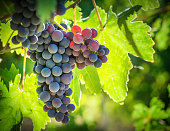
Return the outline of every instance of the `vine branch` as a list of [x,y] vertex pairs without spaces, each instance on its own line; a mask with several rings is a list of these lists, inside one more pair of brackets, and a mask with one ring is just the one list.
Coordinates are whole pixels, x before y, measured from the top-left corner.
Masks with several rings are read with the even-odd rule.
[[66,7],[67,10],[71,8],[75,9],[73,8],[82,0],[78,0],[76,1],[72,4],[70,6]]
[[54,20],[53,23],[55,24],[62,29],[67,32],[69,31],[67,30],[62,26],[58,23],[56,23],[58,22]]
[[0,54],[5,54],[3,53],[10,52],[11,50],[15,50],[23,47],[21,46],[13,48],[2,50],[0,50]]
[[25,73],[26,63],[26,59],[27,51],[24,47],[24,55],[23,68],[23,73],[22,82],[22,86],[21,90],[23,91],[24,84],[25,80]]
[[95,0],[92,0],[93,4],[94,7],[99,21],[101,28],[101,30],[103,30],[103,26],[101,20],[101,18],[96,5]]
[[0,21],[4,20],[12,16],[12,14],[8,14],[0,18]]

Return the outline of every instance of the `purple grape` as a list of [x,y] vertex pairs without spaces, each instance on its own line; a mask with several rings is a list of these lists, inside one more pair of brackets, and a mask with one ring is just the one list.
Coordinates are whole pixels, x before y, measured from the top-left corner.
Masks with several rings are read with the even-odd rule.
[[60,112],[58,114],[57,112],[55,117],[56,121],[60,122],[61,121],[64,119],[64,115]]
[[107,57],[105,56],[101,56],[99,57],[102,62],[102,63],[106,63],[107,61]]
[[67,106],[63,104],[58,108],[58,111],[62,113],[66,113],[67,111]]
[[50,24],[47,29],[48,32],[51,33],[55,30],[55,27],[51,24]]
[[55,31],[53,31],[52,36],[51,36],[53,41],[58,42],[59,42],[63,39],[63,35],[61,31],[57,30]]
[[94,40],[90,41],[90,43],[88,44],[88,48],[92,51],[97,51],[99,49],[99,45],[98,41]]
[[86,58],[89,58],[89,55],[92,53],[88,50],[86,50],[83,52],[83,56]]
[[102,61],[98,58],[96,62],[94,62],[94,66],[97,68],[101,67],[102,65]]
[[69,89],[65,91],[65,95],[67,96],[71,96],[72,94],[72,89],[70,87]]
[[66,63],[62,64],[62,69],[63,73],[69,73],[71,70],[71,65],[69,63]]
[[67,106],[68,112],[71,112],[75,110],[75,106],[72,104],[70,104]]
[[56,113],[57,112],[53,109],[49,109],[47,113],[49,117],[55,117]]
[[85,62],[81,63],[77,63],[77,68],[80,69],[84,69],[86,65],[85,66]]
[[89,39],[92,35],[92,30],[89,28],[85,28],[87,29],[82,30],[82,35],[85,39]]
[[49,92],[45,91],[44,91],[40,93],[40,97],[41,101],[46,102],[50,99],[50,95]]
[[52,68],[52,74],[55,76],[60,76],[62,73],[62,69],[58,66],[56,66]]
[[74,35],[73,32],[67,32],[66,36],[69,40],[73,40]]
[[70,84],[70,83],[72,79],[72,75],[68,74],[63,74],[61,77],[61,82],[65,84]]
[[61,98],[55,98],[52,100],[52,104],[55,108],[59,108],[61,106],[62,102],[60,99]]
[[83,41],[83,37],[79,34],[75,34],[73,38],[73,41],[77,44],[81,44]]
[[51,84],[50,82],[49,89],[51,92],[57,92],[59,89],[60,88],[58,83],[56,82],[52,82]]
[[63,121],[62,119],[62,123],[67,124],[69,121],[69,117],[65,115]]
[[80,51],[81,45],[82,44],[74,44],[73,46],[73,50],[76,51]]
[[70,98],[68,97],[64,97],[62,100],[63,104],[68,105],[70,102]]

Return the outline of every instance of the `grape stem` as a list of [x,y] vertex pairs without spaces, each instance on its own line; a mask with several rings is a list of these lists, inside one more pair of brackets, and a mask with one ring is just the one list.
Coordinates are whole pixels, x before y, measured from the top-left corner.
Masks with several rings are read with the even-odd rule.
[[57,24],[57,20],[56,22],[54,19],[53,24],[55,24],[62,29],[67,32],[69,31],[67,30],[62,26],[58,23]]
[[15,50],[21,48],[22,48],[22,46],[18,46],[20,47],[13,48],[2,50],[0,50],[0,54],[5,54],[3,53],[10,52],[11,50]]
[[66,8],[67,10],[71,8],[75,9],[73,8],[77,6],[76,5],[82,0],[78,0],[76,1],[72,4]]
[[74,25],[76,25],[76,6],[72,9],[74,10],[73,15],[74,21]]
[[22,82],[22,86],[21,91],[23,91],[24,84],[25,80],[25,73],[26,63],[26,59],[27,51],[24,47],[24,55],[23,68],[23,73]]
[[95,0],[92,0],[93,4],[94,7],[99,21],[101,28],[101,30],[103,30],[103,26],[101,20],[101,18],[96,5]]

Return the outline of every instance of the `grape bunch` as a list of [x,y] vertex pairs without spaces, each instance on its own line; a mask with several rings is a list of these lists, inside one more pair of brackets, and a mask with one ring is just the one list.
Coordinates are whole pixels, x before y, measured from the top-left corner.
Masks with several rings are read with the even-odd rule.
[[75,34],[73,38],[73,41],[71,41],[70,46],[71,49],[73,49],[72,55],[73,53],[73,58],[74,58],[70,63],[72,67],[72,70],[75,66],[76,63],[78,69],[82,69],[86,66],[94,65],[97,69],[98,68],[102,66],[102,63],[106,63],[107,61],[107,57],[105,56],[109,54],[109,49],[104,46],[105,45],[100,45],[98,41],[93,39],[94,38],[98,35],[97,30],[93,28],[87,28],[83,30],[81,30],[81,27],[77,25],[74,25],[71,29],[71,31]]
[[40,27],[40,20],[38,16],[36,14],[36,0],[14,0],[14,6],[15,12],[12,16],[12,21],[10,23],[11,29],[15,31],[18,31],[18,33],[15,37],[14,35],[12,39],[13,44],[19,44],[21,42],[23,47],[29,47],[31,43],[32,44],[35,44],[37,41],[38,40],[36,35],[35,34],[40,32],[44,30],[44,23],[42,27]]
[[[45,112],[47,112],[48,116],[50,117],[54,117],[58,122],[67,123],[69,122],[69,116],[68,118],[69,112],[75,111],[75,106],[72,104],[70,104],[70,100],[69,96],[71,96],[72,92],[71,88],[69,88],[71,82],[73,78],[72,72],[71,70],[71,66],[69,62],[70,60],[70,56],[72,55],[72,51],[69,46],[70,42],[73,38],[74,34],[71,32],[67,32],[67,33],[60,28],[56,25],[49,24],[45,24],[45,30],[35,36],[38,40],[29,46],[28,49],[29,49],[27,53],[30,57],[35,63],[33,70],[34,73],[37,74],[38,84],[41,86],[36,89],[37,92],[40,96],[40,100],[44,102],[44,104],[45,104],[43,108]],[[64,24],[60,24],[63,26],[67,29],[67,25]]]
[[[14,4],[15,13],[12,16],[12,20],[10,23],[11,29],[15,31],[18,31],[18,33],[15,37],[14,35],[12,39],[13,44],[17,45],[21,42],[23,47],[29,47],[31,43],[32,44],[35,44],[37,41],[38,40],[36,34],[40,33],[40,32],[44,31],[45,27],[45,26],[43,23],[40,27],[41,21],[40,23],[40,18],[37,16],[36,11],[36,0],[13,0]],[[56,13],[55,15],[55,12],[53,17],[56,15],[64,15],[66,11],[65,4],[65,0],[58,0],[57,4]]]

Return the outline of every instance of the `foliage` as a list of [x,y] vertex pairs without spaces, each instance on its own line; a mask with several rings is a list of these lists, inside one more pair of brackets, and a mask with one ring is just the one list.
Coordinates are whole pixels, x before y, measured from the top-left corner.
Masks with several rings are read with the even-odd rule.
[[164,103],[157,98],[155,97],[154,99],[153,97],[150,103],[150,107],[148,108],[147,106],[143,104],[139,104],[135,105],[133,115],[132,113],[132,118],[137,121],[135,123],[136,129],[137,131],[148,130],[148,131],[151,130],[168,130],[166,126],[165,125],[165,124],[159,122],[161,119],[163,122],[163,119],[167,119],[169,116],[168,112],[163,109],[165,107]]
[[[93,9],[88,18],[83,18],[83,11],[80,7],[76,6],[76,21],[83,29],[88,27],[91,28],[96,28],[98,31],[98,35],[96,39],[102,44],[109,48],[110,52],[108,59],[108,63],[102,65],[102,68],[98,69],[91,67],[87,67],[81,71],[76,68],[73,71],[73,79],[70,86],[73,91],[72,100],[77,106],[77,111],[73,114],[75,122],[77,117],[80,116],[84,119],[86,124],[89,124],[92,128],[103,116],[102,111],[108,112],[107,116],[114,115],[116,120],[116,115],[122,113],[128,118],[133,109],[131,108],[135,105],[133,116],[137,130],[153,130],[168,129],[169,127],[162,124],[160,122],[168,119],[170,110],[164,102],[157,97],[155,97],[150,101],[151,97],[149,93],[153,94],[161,89],[156,89],[152,92],[147,90],[151,90],[150,85],[145,86],[144,80],[148,68],[143,64],[142,66],[146,67],[145,72],[133,70],[131,71],[133,75],[136,74],[136,78],[133,77],[129,85],[129,75],[131,68],[141,66],[134,63],[140,59],[135,57],[139,57],[145,61],[140,62],[146,63],[146,61],[152,62],[154,61],[153,56],[154,51],[153,48],[154,43],[149,33],[151,29],[147,24],[136,20],[138,12],[142,7],[145,10],[159,7],[159,4],[157,0],[151,0],[139,1],[129,0],[133,6],[123,11],[117,15],[111,10],[115,7],[110,7],[110,9],[104,9],[97,7],[100,15],[104,30],[101,30],[95,10]],[[28,117],[32,119],[34,127],[34,130],[40,130],[41,128],[45,128],[45,124],[50,121],[43,109],[42,110],[43,104],[37,97],[36,90],[37,85],[35,75],[26,76],[26,78],[23,90],[21,88],[21,76],[18,69],[12,64],[10,69],[0,69],[0,76],[1,80],[0,85],[0,89],[2,93],[0,96],[0,111],[1,109],[0,118],[0,128],[5,130],[16,129],[21,125],[24,117]],[[169,19],[169,14],[159,19],[155,20],[151,25],[153,29],[158,28],[153,34],[155,33],[154,39],[159,43],[155,46],[157,50],[168,50]],[[47,2],[46,0],[37,0],[38,4],[38,14],[43,22],[50,18],[50,14],[55,11],[56,5],[56,0],[51,0]],[[10,35],[16,35],[10,28],[10,17],[4,24],[3,20],[0,25],[0,38],[4,49],[8,44],[11,49],[17,47],[16,45],[12,44]],[[69,9],[64,16],[56,16],[55,20],[59,23],[63,22],[73,26],[73,9]],[[106,96],[102,97],[98,94],[103,91],[110,96],[112,100],[118,103],[124,103],[125,98],[127,95],[127,83],[130,88],[135,87],[134,92],[130,91],[124,109],[118,105],[112,107],[113,103]],[[12,4],[7,0],[2,3],[10,6],[4,6],[1,9],[0,18],[8,14],[12,14],[13,10]],[[153,86],[161,84],[164,86],[168,83],[168,77],[166,81],[165,78],[168,73],[162,74],[162,71],[155,79],[164,79],[163,83],[157,82]],[[136,95],[141,90],[141,94],[147,91],[146,97],[147,101],[142,98],[145,102],[137,104],[137,100],[141,97]],[[23,56],[24,52],[23,49],[17,49],[15,52],[19,55]],[[74,2],[67,1],[66,7]],[[145,88],[142,89],[138,88],[139,84]],[[159,60],[160,56],[156,55],[156,60]],[[134,97],[136,103],[131,102]],[[92,96],[89,94],[97,94],[97,96]],[[147,106],[147,102],[150,102],[150,106]],[[160,69],[160,67],[156,67],[155,69]],[[127,112],[127,103],[129,107]],[[105,10],[109,10],[107,14]],[[170,90],[169,85],[167,90]],[[149,99],[147,96],[149,94]],[[79,108],[81,102],[81,107]]]
[[[40,130],[41,128],[45,128],[45,124],[50,121],[49,117],[47,115],[43,110],[43,103],[38,99],[37,98],[36,90],[35,90],[37,86],[36,81],[37,83],[36,76],[34,75],[29,76],[27,75],[25,80],[24,89],[21,88],[21,84],[20,83],[21,79],[21,75],[20,74],[16,74],[16,77],[14,74],[10,80],[9,78],[9,91],[7,90],[8,85],[5,85],[3,81],[3,77],[0,83],[0,89],[2,92],[1,96],[0,97],[0,107],[1,111],[0,118],[2,119],[0,122],[0,128],[5,131],[9,130],[14,126],[22,122],[23,117],[28,117],[32,119],[34,127],[34,130]],[[8,72],[14,73],[16,73],[16,69],[14,65],[13,64]]]

